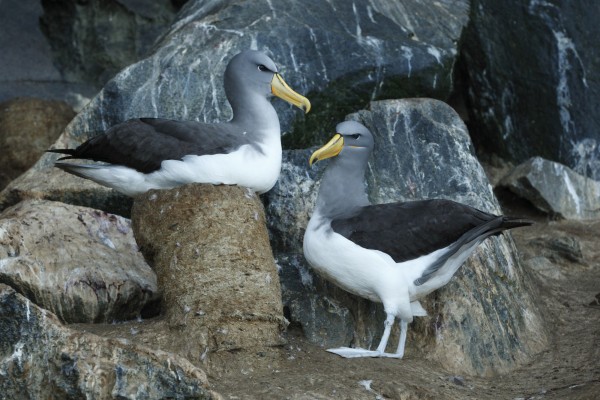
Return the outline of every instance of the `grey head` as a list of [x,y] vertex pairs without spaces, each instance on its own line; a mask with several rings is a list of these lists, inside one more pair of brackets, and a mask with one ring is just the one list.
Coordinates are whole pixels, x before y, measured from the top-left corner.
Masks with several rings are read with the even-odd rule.
[[262,52],[254,50],[245,50],[234,56],[229,62],[226,68],[224,82],[226,95],[235,113],[236,109],[245,108],[248,104],[243,102],[249,102],[256,101],[257,96],[265,98],[274,95],[302,109],[307,113],[310,109],[310,102],[304,97],[292,90],[283,80],[279,74],[277,67],[274,61]]
[[336,127],[336,133],[330,141],[312,154],[308,164],[312,165],[315,162],[329,158],[336,157],[351,168],[365,168],[374,146],[374,141],[373,136],[369,130],[359,122],[353,121],[345,121],[340,123]]
[[310,165],[317,161],[329,158],[333,158],[326,170],[320,185],[317,207],[322,215],[332,218],[348,217],[360,208],[369,204],[365,189],[364,176],[369,158],[374,146],[374,140],[370,131],[363,125],[355,121],[345,121],[336,126],[336,133],[330,141],[312,154],[309,161]]

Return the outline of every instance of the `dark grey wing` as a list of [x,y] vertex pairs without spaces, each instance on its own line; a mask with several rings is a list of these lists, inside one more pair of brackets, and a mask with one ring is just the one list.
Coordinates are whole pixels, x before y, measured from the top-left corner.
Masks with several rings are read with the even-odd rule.
[[363,247],[382,251],[388,254],[397,262],[411,260],[448,246],[456,241],[466,232],[496,217],[495,216],[465,205],[447,200],[427,200],[423,201],[403,202],[366,206],[360,209],[359,213],[347,219],[340,219],[332,221],[332,228],[337,232]]
[[73,150],[52,150],[69,155],[65,159],[86,159],[127,166],[145,173],[149,173],[159,169],[163,160],[179,160],[188,155],[209,155],[229,152],[248,142],[245,136],[227,129],[229,125],[223,124],[207,124],[191,121],[177,121],[164,119],[143,118],[130,120],[114,126],[104,133],[93,137]]
[[365,206],[355,215],[349,218],[332,220],[332,229],[362,247],[382,251],[391,256],[396,263],[411,260],[443,248],[450,248],[436,264],[431,266],[415,284],[422,284],[451,256],[465,244],[477,239],[486,237],[516,226],[530,225],[530,221],[493,215],[450,200],[437,199],[431,200]]

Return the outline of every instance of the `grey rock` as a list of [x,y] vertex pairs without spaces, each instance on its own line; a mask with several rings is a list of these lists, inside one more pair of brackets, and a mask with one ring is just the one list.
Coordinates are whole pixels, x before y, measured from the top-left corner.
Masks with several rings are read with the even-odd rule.
[[128,218],[131,213],[132,199],[112,189],[97,184],[89,180],[84,179],[65,173],[57,168],[47,168],[40,170],[32,168],[8,184],[0,194],[0,211],[25,200],[40,199],[62,202],[68,204],[83,206],[104,211]]
[[594,179],[600,179],[600,121],[597,117],[596,105],[600,100],[600,59],[594,56],[600,29],[600,9],[583,0],[565,2],[512,0],[500,2],[492,0],[477,0],[472,2],[470,23],[463,36],[462,57],[468,88],[469,102],[472,108],[470,120],[474,128],[476,144],[489,152],[494,152],[504,158],[520,163],[535,155],[565,164],[579,173]]
[[[290,146],[301,146],[318,141],[347,113],[363,106],[371,99],[412,96],[420,94],[447,99],[452,89],[452,71],[457,51],[456,44],[467,18],[468,1],[461,1],[430,7],[417,0],[405,3],[383,0],[366,3],[351,3],[344,0],[296,2],[292,0],[248,2],[214,0],[210,1],[189,1],[179,14],[176,21],[157,43],[149,57],[126,68],[109,81],[83,112],[76,117],[56,144],[56,147],[74,147],[96,132],[133,117],[160,117],[211,122],[227,120],[232,116],[224,94],[222,78],[227,61],[242,49],[254,48],[264,51],[275,60],[287,82],[300,93],[307,94],[313,103],[313,111],[306,117],[279,100],[274,101],[285,134],[283,140]],[[34,167],[35,172],[50,168],[56,155],[45,155]],[[33,177],[33,173],[11,186],[11,191],[19,191],[19,185],[34,186],[26,181]],[[0,202],[8,205],[5,192],[0,198]]]
[[534,157],[519,165],[508,175],[501,180],[499,185],[508,189],[532,203],[536,208],[561,218],[582,220],[591,219],[596,219],[600,217],[600,182],[581,175],[561,164],[538,157]]
[[[509,234],[487,240],[467,262],[448,285],[427,298],[423,304],[431,316],[413,322],[409,334],[409,353],[416,350],[458,372],[473,374],[486,374],[506,371],[527,360],[546,344],[547,335],[531,295],[530,283],[518,260],[514,244]],[[465,126],[456,113],[444,103],[429,98],[370,102],[370,108],[348,116],[365,124],[375,135],[375,149],[367,171],[368,193],[373,203],[430,198],[447,198],[500,214],[500,209],[482,168],[476,158]],[[338,323],[342,316],[353,326],[354,336],[348,341],[348,329],[339,329],[339,340],[370,348],[378,343],[384,318],[380,305],[359,301],[354,297],[321,282],[306,265],[300,266],[295,254],[300,258],[303,230],[292,224],[289,237],[285,240],[278,238],[285,229],[273,215],[287,214],[288,220],[306,221],[313,207],[317,176],[307,168],[308,151],[299,151],[293,155],[287,154],[281,179],[274,189],[265,196],[275,254],[283,271],[289,268],[298,272],[282,272],[282,287],[295,290],[285,300],[291,316],[298,319],[292,321],[300,324],[309,338],[319,340],[319,327]],[[325,300],[314,300],[324,298],[336,305],[337,311],[324,310]],[[335,338],[328,336],[320,344],[335,342]],[[284,193],[293,193],[289,198]]]
[[76,114],[69,105],[61,101],[55,101],[32,98],[19,98],[0,103],[0,148],[4,154],[0,160],[0,191],[8,183],[30,168],[50,145],[56,140],[66,126]]
[[564,276],[561,271],[559,266],[554,262],[550,259],[545,256],[537,256],[522,260],[524,265],[524,266],[533,270],[546,277],[557,280],[564,279]]
[[84,333],[72,330],[62,324],[55,315],[37,306],[8,286],[0,283],[0,373],[0,397],[4,399],[40,399],[44,398],[77,399],[89,398],[100,399],[157,399],[161,398],[186,399],[221,399],[220,395],[210,390],[206,373],[193,365],[187,360],[177,355],[140,346],[126,340],[106,339],[90,333]]
[[146,306],[158,300],[156,277],[139,252],[134,239],[130,221],[118,216],[87,208],[41,200],[29,200],[7,209],[0,216],[0,282],[10,285],[38,305],[54,313],[64,322],[107,322],[136,318]]

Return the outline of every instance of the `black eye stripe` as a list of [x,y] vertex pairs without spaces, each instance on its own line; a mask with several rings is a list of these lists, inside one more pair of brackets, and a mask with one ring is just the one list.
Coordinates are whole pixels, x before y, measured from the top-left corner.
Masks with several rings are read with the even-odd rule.
[[261,64],[259,66],[258,64],[258,69],[263,72],[271,71],[265,66],[266,65]]
[[362,136],[359,134],[350,134],[352,135],[348,135],[352,138],[356,140],[360,138]]

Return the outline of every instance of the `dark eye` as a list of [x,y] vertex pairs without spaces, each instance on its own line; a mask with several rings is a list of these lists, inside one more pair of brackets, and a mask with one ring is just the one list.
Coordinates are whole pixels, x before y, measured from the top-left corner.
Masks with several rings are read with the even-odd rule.
[[271,71],[265,66],[266,65],[261,64],[259,65],[258,66],[258,70],[259,70],[263,72]]
[[351,134],[353,135],[348,135],[355,140],[357,140],[362,136],[359,134]]

